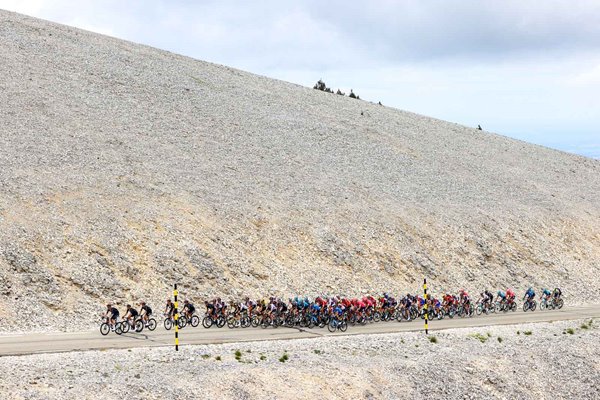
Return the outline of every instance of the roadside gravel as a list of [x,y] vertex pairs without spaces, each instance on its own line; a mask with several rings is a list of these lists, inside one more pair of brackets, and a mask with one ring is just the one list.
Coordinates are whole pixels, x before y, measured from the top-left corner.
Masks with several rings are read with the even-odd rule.
[[[94,399],[100,397],[107,399],[162,399],[167,398],[194,399],[263,399],[310,398],[401,399],[544,399],[597,399],[600,395],[600,321],[573,321],[451,330],[433,333],[438,343],[433,343],[422,333],[317,338],[313,339],[200,346],[184,346],[178,354],[171,348],[155,348],[38,355],[0,358],[0,397],[15,399]],[[280,362],[285,353],[289,358]]]

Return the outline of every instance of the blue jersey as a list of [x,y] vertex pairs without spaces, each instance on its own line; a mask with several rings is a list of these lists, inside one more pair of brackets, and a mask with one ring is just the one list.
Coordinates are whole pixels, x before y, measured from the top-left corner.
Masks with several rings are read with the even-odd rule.
[[498,294],[498,296],[502,298],[503,299],[507,298],[506,297],[506,293],[502,291],[499,291]]

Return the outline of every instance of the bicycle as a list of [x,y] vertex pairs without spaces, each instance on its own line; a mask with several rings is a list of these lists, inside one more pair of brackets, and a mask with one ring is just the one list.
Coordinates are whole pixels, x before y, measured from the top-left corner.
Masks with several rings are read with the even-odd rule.
[[[118,324],[122,333],[125,334],[129,332],[131,328],[133,328],[135,333],[136,332],[140,332],[143,330],[144,326],[143,322],[139,319],[137,319],[133,321],[129,320],[124,320],[122,321]],[[119,328],[119,327],[115,327],[115,330]]]
[[[135,324],[136,328],[136,332],[141,332],[145,328],[146,328],[151,331],[155,330],[157,326],[157,323],[155,319],[151,317],[146,321],[143,320],[141,316],[140,316],[136,318]],[[141,321],[141,325],[137,323]]]
[[100,333],[104,336],[108,335],[108,334],[112,329],[116,334],[120,335],[122,332],[119,321],[116,321],[115,324],[110,324],[109,318],[104,316],[103,317],[102,322],[100,326]]
[[557,298],[553,298],[552,303],[551,303],[553,308],[556,308],[561,309],[564,305],[564,300],[561,298],[555,299]]
[[[164,316],[165,318],[163,322],[163,325],[166,330],[171,330],[175,324],[175,321],[174,316],[165,313]],[[183,328],[182,322],[183,322],[178,316],[178,325],[177,323],[179,330]]]
[[[225,324],[226,323],[225,319],[221,316],[213,316],[206,314],[205,315],[202,321],[202,323],[203,327],[207,329],[213,326],[214,325],[219,328],[222,328]],[[193,325],[192,323],[192,326],[196,326],[199,324]]]
[[348,325],[345,319],[340,317],[332,317],[328,325],[328,330],[333,333],[337,330],[341,330],[339,331],[344,332],[347,330]]
[[180,316],[179,314],[180,327],[183,328],[189,324],[193,327],[197,327],[200,323],[200,319],[199,318],[196,314],[192,314],[192,316],[188,318],[185,314],[181,314]]
[[537,303],[535,300],[531,299],[526,299],[523,305],[523,311],[526,312],[529,310],[533,311],[531,312],[535,311],[536,307],[537,307]]

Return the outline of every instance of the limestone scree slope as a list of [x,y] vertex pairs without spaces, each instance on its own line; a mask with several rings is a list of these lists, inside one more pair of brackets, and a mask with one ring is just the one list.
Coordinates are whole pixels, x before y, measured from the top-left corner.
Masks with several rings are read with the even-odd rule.
[[327,93],[5,11],[0,12],[0,329],[76,329],[92,324],[107,301],[134,302],[147,298],[157,310],[169,295],[171,283],[178,282],[183,295],[195,301],[218,295],[224,297],[334,293],[352,295],[385,290],[395,294],[417,291],[425,275],[434,294],[446,290],[561,285],[571,301],[580,301],[579,292],[600,298],[600,162],[424,116]]

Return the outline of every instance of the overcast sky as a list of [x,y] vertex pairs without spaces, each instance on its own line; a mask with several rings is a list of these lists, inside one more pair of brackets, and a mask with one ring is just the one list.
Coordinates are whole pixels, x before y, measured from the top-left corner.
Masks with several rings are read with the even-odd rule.
[[273,1],[131,0],[0,0],[2,8],[165,49],[193,57],[308,86],[322,78],[332,88],[347,91],[351,88],[363,99],[471,126],[481,124],[484,129],[536,143],[600,159],[600,0],[488,1],[484,0],[328,1],[277,0]]

